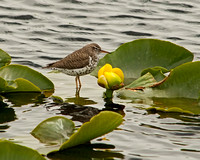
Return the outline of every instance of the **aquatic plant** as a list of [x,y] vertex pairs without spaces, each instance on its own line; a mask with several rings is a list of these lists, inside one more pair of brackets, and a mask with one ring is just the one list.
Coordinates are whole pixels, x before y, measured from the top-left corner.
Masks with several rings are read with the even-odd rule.
[[22,65],[14,64],[10,64],[11,60],[11,58],[9,55],[9,54],[2,50],[0,50],[0,94],[19,92],[41,92],[39,93],[46,92],[53,92],[54,90],[54,84],[46,77],[37,71],[34,70],[26,66]]

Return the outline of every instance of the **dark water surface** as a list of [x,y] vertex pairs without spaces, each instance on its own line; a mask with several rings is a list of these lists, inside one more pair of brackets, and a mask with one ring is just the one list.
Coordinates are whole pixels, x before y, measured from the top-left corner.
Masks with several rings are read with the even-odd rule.
[[[42,70],[41,67],[65,56],[75,50],[80,48],[86,44],[93,42],[98,43],[104,50],[113,51],[120,45],[126,42],[141,38],[156,38],[173,42],[186,48],[195,54],[195,61],[200,58],[200,0],[134,0],[130,1],[124,0],[50,0],[20,0],[16,1],[6,0],[0,0],[0,48],[9,53],[12,57],[12,63],[22,64],[33,68],[41,72],[53,81],[56,87],[55,95],[60,96],[64,99],[73,100],[75,89],[74,77],[67,76],[62,74],[48,74],[46,70]],[[111,144],[115,146],[114,151],[121,154],[116,159],[121,159],[138,160],[142,159],[149,160],[163,160],[174,159],[191,160],[200,159],[200,150],[199,146],[200,138],[200,123],[199,117],[189,117],[185,120],[168,116],[164,118],[157,114],[147,114],[147,111],[142,109],[146,105],[125,100],[121,100],[115,96],[114,101],[125,105],[125,122],[120,126],[120,130],[117,130],[105,136],[110,141],[102,141],[105,143]],[[37,149],[45,148],[44,144],[40,143],[29,134],[33,128],[43,120],[50,117],[63,113],[59,106],[47,107],[46,102],[51,102],[51,100],[41,99],[37,102],[33,102],[29,104],[24,104],[20,107],[14,107],[7,111],[12,116],[8,122],[1,122],[0,127],[0,137],[8,138],[17,141],[21,144]],[[104,102],[102,98],[103,89],[96,84],[96,78],[87,75],[81,78],[83,86],[80,94],[84,101],[89,106],[100,109],[104,109]],[[10,102],[6,102],[11,106],[14,105]],[[80,125],[80,121],[75,124]],[[73,117],[68,115],[69,118]]]

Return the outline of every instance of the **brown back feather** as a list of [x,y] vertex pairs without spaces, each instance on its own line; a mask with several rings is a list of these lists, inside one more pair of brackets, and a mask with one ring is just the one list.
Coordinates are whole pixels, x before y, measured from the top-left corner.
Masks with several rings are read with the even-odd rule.
[[99,48],[100,48],[98,44],[92,43],[91,43],[76,51],[75,51],[64,58],[58,61],[47,65],[48,66],[43,68],[56,68],[71,69],[75,69],[82,68],[89,64],[89,56],[93,57],[94,58],[93,56],[98,56],[91,53],[93,53],[93,48],[90,46],[95,46]]
[[83,50],[78,50],[76,51],[62,59],[58,61],[47,65],[47,68],[61,68],[72,69],[76,69],[81,68],[89,64],[89,60],[88,53],[86,52],[81,51]]

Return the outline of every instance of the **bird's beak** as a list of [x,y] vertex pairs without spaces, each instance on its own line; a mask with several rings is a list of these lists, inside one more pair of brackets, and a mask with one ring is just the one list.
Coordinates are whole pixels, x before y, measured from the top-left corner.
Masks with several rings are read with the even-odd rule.
[[101,50],[101,52],[110,54],[110,52],[106,52],[108,51]]

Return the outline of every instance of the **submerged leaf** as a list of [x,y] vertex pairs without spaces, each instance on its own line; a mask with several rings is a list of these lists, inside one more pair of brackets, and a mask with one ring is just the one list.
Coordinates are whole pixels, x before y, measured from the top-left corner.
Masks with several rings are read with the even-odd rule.
[[40,123],[31,133],[34,137],[38,139],[43,143],[52,143],[61,144],[69,138],[72,134],[74,130],[75,126],[73,122],[73,121],[70,120],[64,117],[60,116],[56,116],[47,119]]
[[30,148],[16,144],[13,143],[9,141],[5,140],[0,140],[0,159],[3,160],[44,160],[46,159],[42,156],[36,151]]
[[156,66],[160,66],[165,68],[169,70],[174,68],[179,65],[193,60],[193,54],[189,51],[186,49],[182,47],[167,41],[163,41],[155,39],[141,39],[126,43],[122,45],[113,52],[111,53],[113,54],[108,54],[102,58],[99,62],[98,66],[96,68],[92,73],[92,75],[97,76],[98,70],[107,63],[111,64],[113,67],[117,67],[123,70],[125,79],[125,84],[129,84],[132,80],[138,78],[143,70],[147,68],[151,68]]
[[68,139],[65,143],[64,142],[60,148],[60,150],[62,150],[88,142],[93,139],[103,135],[107,133],[112,131],[122,123],[123,119],[121,115],[117,113],[110,111],[102,111],[97,115],[92,118],[91,119],[90,121],[85,123],[79,128],[77,132],[72,135],[69,140]]
[[174,113],[185,114],[196,115],[200,115],[200,108],[199,101],[197,99],[181,98],[154,98],[156,97],[152,98],[153,102],[153,103],[152,107],[146,109],[149,111],[160,112]]

